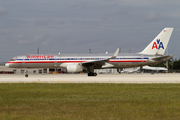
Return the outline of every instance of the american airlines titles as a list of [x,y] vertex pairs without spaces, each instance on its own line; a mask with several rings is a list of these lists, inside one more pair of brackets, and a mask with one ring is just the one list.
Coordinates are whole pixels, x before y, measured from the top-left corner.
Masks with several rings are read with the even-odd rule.
[[30,59],[45,59],[54,58],[54,56],[52,55],[28,55],[27,58]]

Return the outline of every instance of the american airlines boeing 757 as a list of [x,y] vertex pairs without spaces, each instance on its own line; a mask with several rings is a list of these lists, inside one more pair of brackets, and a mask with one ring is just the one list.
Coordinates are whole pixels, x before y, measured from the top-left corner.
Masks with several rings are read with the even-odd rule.
[[[173,30],[173,28],[164,28],[159,34],[143,51],[138,53],[134,54],[123,55],[122,53],[118,56],[119,51],[119,47],[112,56],[109,56],[109,54],[96,54],[76,55],[70,55],[56,54],[58,55],[53,54],[49,54],[49,55],[45,54],[39,55],[41,54],[31,55],[31,54],[23,56],[17,56],[13,58],[8,62],[6,64],[7,67],[14,68],[25,68],[23,69],[32,68],[66,68],[67,72],[69,73],[73,73],[82,72],[83,70],[87,70],[88,72],[88,76],[97,76],[97,73],[94,72],[94,69],[98,69],[115,68],[119,69],[124,68],[136,67],[141,66],[154,64],[166,61],[172,58],[174,56],[170,55],[164,55],[166,49]],[[28,77],[28,73],[24,76]]]

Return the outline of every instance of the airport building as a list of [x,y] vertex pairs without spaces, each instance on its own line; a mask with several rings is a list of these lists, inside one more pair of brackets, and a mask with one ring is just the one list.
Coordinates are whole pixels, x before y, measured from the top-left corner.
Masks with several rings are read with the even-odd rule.
[[[59,68],[44,68],[46,69],[42,68],[38,68],[40,69],[27,69],[28,70],[28,74],[61,74],[66,73],[66,69],[61,68],[57,69]],[[20,68],[19,69],[17,68],[9,68],[5,66],[5,63],[0,62],[0,74],[24,74],[26,69]],[[118,73],[117,69],[95,69],[95,72],[99,74],[109,74],[113,73],[114,74]]]
[[[28,74],[53,74],[64,73],[67,71],[63,69],[45,68],[47,69],[41,68],[37,68],[39,69],[27,69],[28,70]],[[9,68],[4,65],[7,63],[3,62],[0,62],[0,74],[24,74],[24,73],[26,69],[20,68],[19,69],[17,68]]]
[[0,66],[0,74],[24,74],[25,72],[25,70],[28,70],[28,74],[55,74],[66,73],[60,69],[49,68],[43,69],[45,68],[34,69],[22,69],[12,68],[8,68],[4,66]]

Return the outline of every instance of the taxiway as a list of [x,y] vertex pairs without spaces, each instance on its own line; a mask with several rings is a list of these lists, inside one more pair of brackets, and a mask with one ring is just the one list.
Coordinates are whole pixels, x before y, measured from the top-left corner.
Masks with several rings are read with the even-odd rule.
[[52,74],[34,75],[29,75],[29,77],[25,78],[24,75],[9,74],[7,75],[1,74],[0,77],[0,83],[180,83],[180,74],[176,73],[167,73],[165,74],[124,74],[99,74],[98,76],[94,77],[89,77],[85,74]]

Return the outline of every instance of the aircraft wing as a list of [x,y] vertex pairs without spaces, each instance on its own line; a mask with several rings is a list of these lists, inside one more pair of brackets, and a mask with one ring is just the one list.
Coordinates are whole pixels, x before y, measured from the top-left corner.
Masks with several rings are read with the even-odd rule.
[[98,60],[94,61],[82,62],[82,65],[85,66],[90,66],[94,65],[101,66],[105,64],[105,63],[109,61],[108,59],[103,59],[105,60]]
[[110,59],[112,59],[116,58],[119,52],[119,48],[118,48],[112,57],[105,59],[101,60],[97,60],[85,62],[82,62],[82,65],[85,66],[93,66],[91,65],[97,66],[101,66],[105,64],[107,61],[108,63]]
[[157,61],[163,60],[164,61],[171,59],[173,56],[174,55],[166,55],[168,56],[164,56],[153,58],[152,59],[152,60]]
[[158,69],[148,66],[143,66],[142,69],[149,70],[156,70]]
[[142,69],[149,70],[162,70],[167,71],[168,69],[164,67],[153,67],[147,66],[143,66]]

